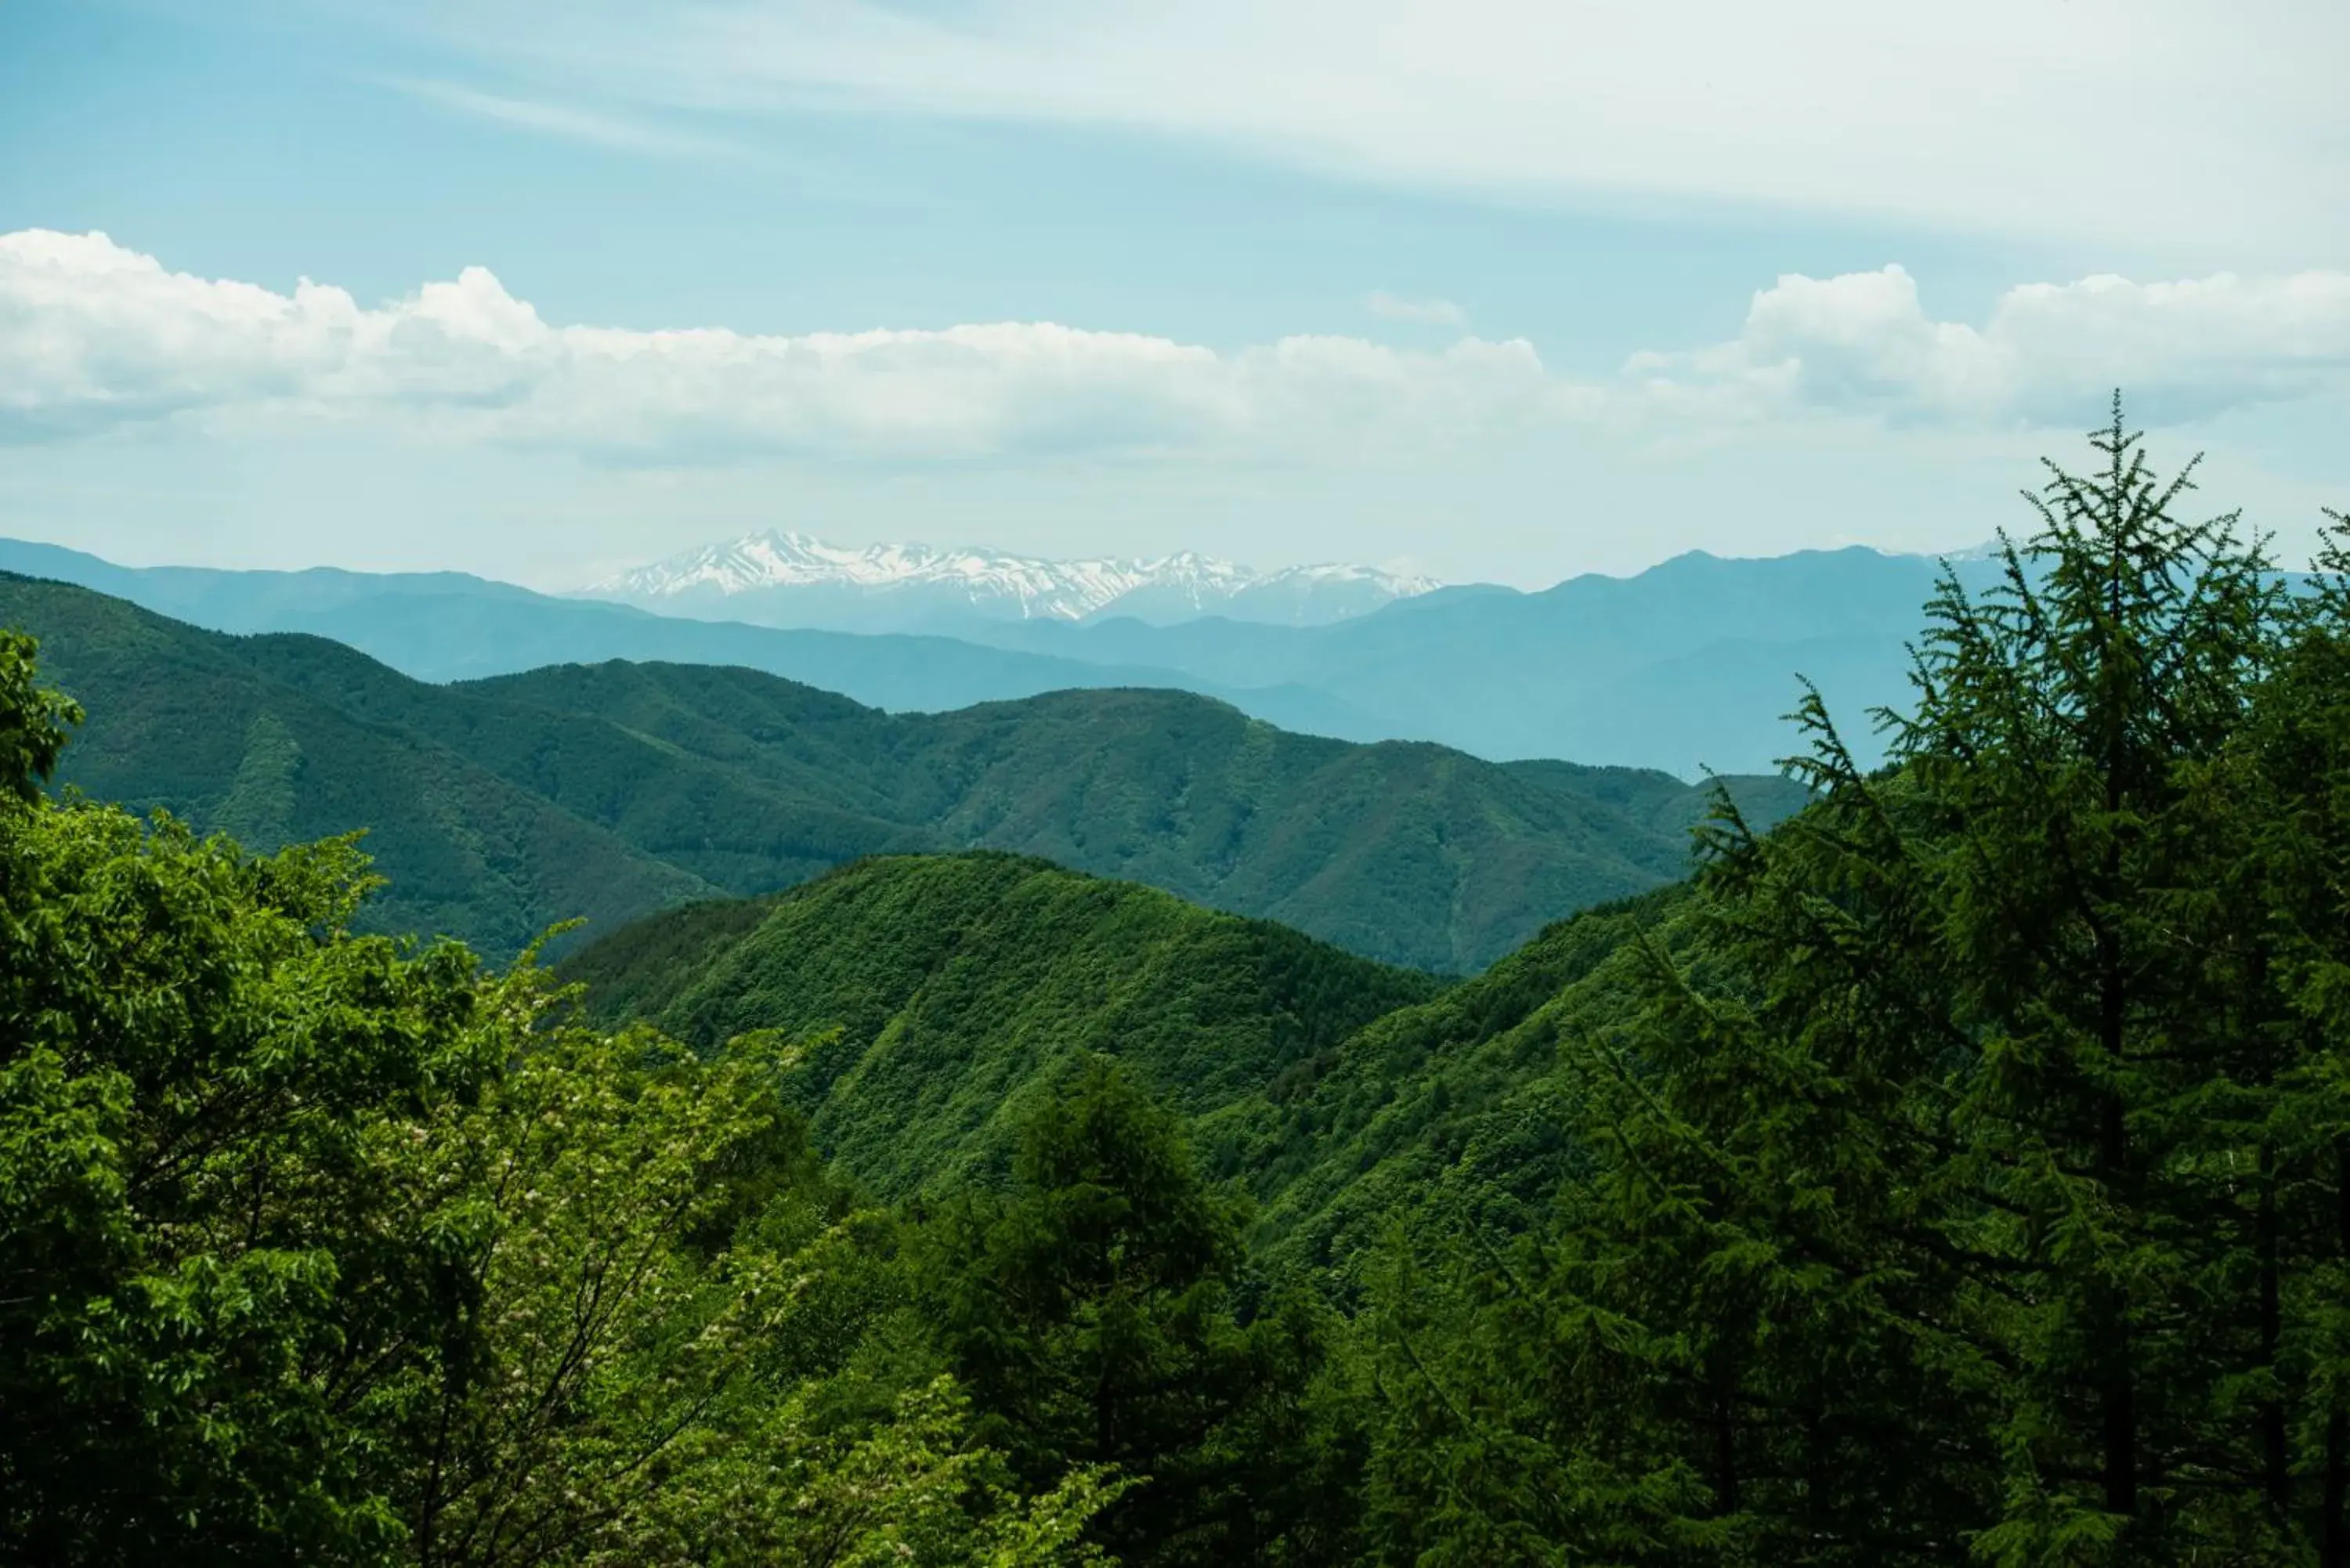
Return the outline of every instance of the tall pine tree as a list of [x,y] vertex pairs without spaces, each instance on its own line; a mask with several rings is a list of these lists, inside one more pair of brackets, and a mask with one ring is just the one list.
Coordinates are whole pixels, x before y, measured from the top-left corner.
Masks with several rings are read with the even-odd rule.
[[[1618,1027],[1562,1040],[1589,1163],[1549,1234],[1475,1282],[1444,1424],[1536,1437],[1544,1480],[1515,1489],[1561,1560],[1622,1563],[2294,1562],[2324,1532],[2303,1480],[2339,1397],[2316,1393],[2342,1365],[2301,1257],[2315,1187],[2287,1170],[2341,1129],[2310,1065],[2331,991],[2307,979],[2297,1015],[2278,983],[2277,863],[2300,866],[2323,927],[2339,844],[2272,843],[2278,768],[2251,761],[2289,622],[2280,579],[2233,517],[2181,521],[2190,472],[2158,481],[2116,402],[2089,474],[2052,468],[2031,536],[2005,549],[2004,583],[1978,599],[1946,577],[1918,653],[1914,711],[1894,719],[1886,768],[1859,767],[1815,695],[1802,709],[1815,806],[1767,837],[1748,833],[1727,803],[1689,927],[1650,950],[1642,997]],[[1465,1481],[1390,1441],[1378,1464],[1383,1513],[1413,1554],[1443,1560],[1445,1502]],[[1514,1378],[1538,1399],[1462,1399],[1480,1376]],[[2336,832],[2334,801],[2305,812]]]

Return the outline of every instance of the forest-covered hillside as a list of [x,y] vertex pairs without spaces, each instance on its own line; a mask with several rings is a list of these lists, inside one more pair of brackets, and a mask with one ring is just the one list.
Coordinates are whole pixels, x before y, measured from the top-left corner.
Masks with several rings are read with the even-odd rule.
[[828,1155],[869,1189],[892,1198],[1002,1179],[1020,1121],[1089,1054],[1115,1057],[1147,1091],[1185,1116],[1207,1172],[1237,1184],[1256,1204],[1252,1245],[1281,1265],[1331,1272],[1347,1290],[1386,1220],[1445,1205],[1465,1222],[1521,1231],[1537,1215],[1566,1168],[1556,1067],[1560,1030],[1604,1024],[1623,1004],[1636,938],[1677,940],[1689,894],[1679,886],[1563,920],[1476,978],[1450,982],[1354,959],[1274,924],[1212,914],[1141,887],[1089,878],[1021,857],[969,855],[876,857],[768,899],[702,902],[647,918],[584,948],[557,967],[598,1026],[645,1022],[706,1052],[736,1036],[768,1029],[813,1048],[786,1089]]
[[1114,1054],[1143,1087],[1190,1117],[1231,1106],[1326,1054],[1370,1019],[1436,993],[1440,981],[1347,955],[1276,924],[1210,912],[1147,888],[1075,875],[1041,861],[994,853],[868,859],[766,900],[691,907],[655,916],[588,947],[561,967],[563,979],[585,982],[588,1014],[608,1027],[639,1020],[704,1051],[752,1032],[771,1029],[812,1047],[786,1087],[830,1157],[869,1190],[892,1199],[1000,1177],[1008,1167],[1017,1127],[1088,1054]]
[[[932,715],[891,715],[755,671],[711,666],[572,665],[451,687],[418,682],[318,637],[212,634],[66,585],[0,577],[0,620],[41,637],[46,670],[93,715],[65,763],[64,782],[140,808],[158,805],[264,848],[362,828],[390,889],[367,917],[377,929],[452,934],[508,957],[556,922],[584,917],[598,933],[635,915],[698,898],[767,893],[865,854],[983,846],[1044,857],[1076,868],[1139,880],[1213,907],[1269,918],[1388,963],[1459,972],[1481,968],[1560,914],[1674,879],[1689,867],[1687,826],[1703,792],[1663,774],[1543,764],[1498,766],[1430,745],[1355,745],[1283,732],[1211,700],[1172,691],[1073,691]],[[1759,815],[1776,818],[1802,799],[1798,785],[1762,777],[1732,782]]]
[[2086,476],[2057,472],[1999,590],[1945,582],[1889,764],[1860,765],[1824,702],[1801,715],[1810,805],[1768,829],[1723,803],[1694,877],[1562,920],[1477,977],[1443,982],[1149,890],[1004,854],[883,855],[763,899],[702,901],[629,927],[546,971],[354,931],[367,881],[348,845],[250,853],[52,788],[82,714],[42,685],[28,639],[0,637],[0,1551],[11,1562],[1060,1565],[1805,1564],[2350,1564],[2350,517],[2307,593],[2290,593],[2231,518],[2193,522],[2116,411]]

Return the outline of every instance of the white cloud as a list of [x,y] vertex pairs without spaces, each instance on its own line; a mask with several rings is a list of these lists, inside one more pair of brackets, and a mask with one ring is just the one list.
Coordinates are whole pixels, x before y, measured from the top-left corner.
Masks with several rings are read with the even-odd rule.
[[841,108],[1134,128],[1352,177],[1503,196],[1713,202],[2135,245],[2190,262],[2303,265],[2350,247],[2350,102],[2339,90],[2340,63],[2350,58],[2350,7],[2308,0],[1989,0],[1932,8],[1862,0],[1191,0],[1183,6],[1083,4],[1078,0],[964,0],[947,7],[865,0],[718,0],[687,8],[629,0],[406,0],[386,17],[504,66],[620,99],[733,111]]
[[1245,457],[1357,446],[1367,452],[1411,450],[1548,415],[1569,392],[1547,375],[1529,344],[1465,338],[1439,352],[1403,351],[1357,338],[1295,337],[1227,354],[1160,337],[1027,322],[782,337],[710,329],[648,331],[548,324],[480,266],[380,307],[363,308],[344,290],[304,281],[290,295],[179,274],[107,238],[31,230],[0,238],[0,431],[23,439],[212,410],[306,415],[401,414],[462,433],[660,462],[761,453],[847,459],[988,459],[1017,452],[1118,453],[1217,450]]
[[1908,421],[2074,423],[2118,385],[2144,419],[2168,423],[2245,406],[2350,391],[2350,272],[2312,272],[2267,278],[2222,274],[2195,280],[2140,285],[2115,275],[2018,286],[2001,296],[1982,327],[1929,318],[1908,273],[1896,265],[1823,280],[1791,275],[1755,295],[1739,338],[1691,353],[1635,355],[1626,373],[1659,398],[1702,399],[1714,407],[1777,412],[1790,405],[1878,412]]
[[552,136],[625,151],[667,156],[737,157],[741,149],[725,140],[644,123],[623,117],[553,103],[489,93],[443,81],[390,78],[383,84],[400,91],[470,116]]
[[1902,267],[1822,279],[1790,275],[1755,296],[1740,336],[1710,348],[1636,355],[1614,379],[1580,380],[1548,370],[1530,343],[1462,337],[1439,351],[1407,350],[1358,337],[1299,336],[1227,351],[1152,336],[1023,322],[784,337],[713,328],[650,331],[548,323],[481,266],[372,308],[338,288],[304,281],[289,293],[180,274],[106,237],[32,230],[0,236],[0,441],[36,441],[166,419],[370,422],[636,462],[689,463],[762,455],[905,462],[1091,457],[1399,461],[1523,431],[1583,422],[1669,441],[1772,420],[1855,419],[1981,430],[2094,421],[2110,387],[2123,386],[2142,420],[2161,424],[2272,401],[2350,395],[2350,271],[2139,285],[2110,275],[2009,290],[1981,326],[1932,319]]
[[1469,318],[1466,309],[1451,300],[1439,297],[1419,298],[1398,296],[1384,290],[1373,290],[1364,297],[1364,306],[1370,314],[1380,318],[1424,325],[1465,327]]

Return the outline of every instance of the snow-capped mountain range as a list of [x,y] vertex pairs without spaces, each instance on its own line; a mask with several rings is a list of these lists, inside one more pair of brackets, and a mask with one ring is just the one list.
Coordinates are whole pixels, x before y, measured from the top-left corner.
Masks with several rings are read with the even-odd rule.
[[1440,586],[1431,579],[1348,564],[1303,566],[1265,572],[1190,552],[1147,559],[1103,558],[1059,561],[979,547],[937,547],[918,544],[843,547],[796,533],[773,531],[698,547],[595,583],[582,592],[667,613],[778,625],[862,630],[918,629],[970,618],[1076,621],[1125,615],[1161,624],[1209,615],[1291,624],[1320,624],[1360,614]]

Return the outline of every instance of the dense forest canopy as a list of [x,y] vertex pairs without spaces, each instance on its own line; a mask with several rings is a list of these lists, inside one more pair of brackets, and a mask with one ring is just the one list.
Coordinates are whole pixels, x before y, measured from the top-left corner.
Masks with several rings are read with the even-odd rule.
[[2303,593],[2227,517],[2190,519],[2188,474],[2158,478],[2116,407],[2086,473],[2054,469],[1992,590],[1943,589],[1882,767],[1855,762],[1852,716],[1804,701],[1795,771],[1814,804],[1766,830],[1723,798],[1690,883],[1562,922],[1478,978],[1444,986],[1154,895],[1003,857],[876,860],[776,901],[698,906],[580,953],[568,974],[353,930],[371,879],[348,840],[266,854],[46,788],[78,714],[42,688],[27,639],[0,640],[0,1546],[12,1562],[1389,1564],[2350,1564],[2350,548],[2337,532]]

